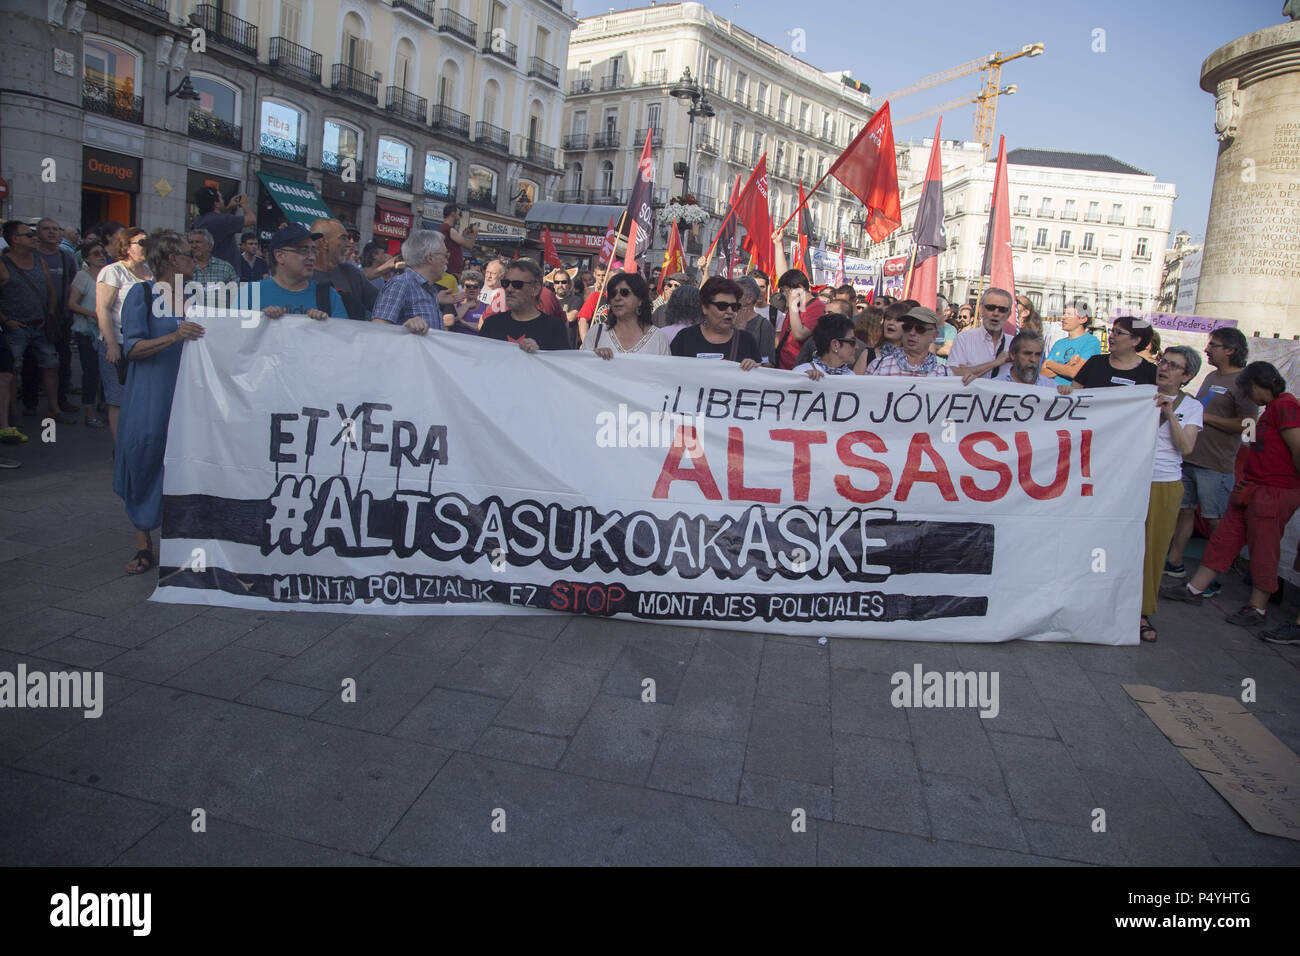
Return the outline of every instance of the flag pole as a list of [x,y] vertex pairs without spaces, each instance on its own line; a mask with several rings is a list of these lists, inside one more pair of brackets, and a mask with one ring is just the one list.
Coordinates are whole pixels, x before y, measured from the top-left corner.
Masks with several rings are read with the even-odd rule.
[[831,174],[829,169],[805,195],[803,201],[794,209],[790,215],[773,233],[772,237],[774,241],[781,233],[784,229],[807,204],[813,195]]
[[905,282],[903,292],[903,299],[911,299],[911,286],[913,274],[913,270],[917,247],[917,243],[913,241],[905,276]]

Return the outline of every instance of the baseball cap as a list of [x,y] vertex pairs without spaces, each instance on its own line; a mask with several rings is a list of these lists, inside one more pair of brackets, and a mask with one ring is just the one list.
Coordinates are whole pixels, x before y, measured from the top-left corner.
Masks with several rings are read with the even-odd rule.
[[910,319],[927,324],[936,329],[938,328],[941,323],[940,318],[936,311],[923,306],[914,306],[900,318],[903,320]]
[[316,240],[322,237],[323,233],[310,233],[303,225],[292,223],[284,228],[274,232],[269,242],[269,250],[273,252],[278,249],[299,244],[305,240]]

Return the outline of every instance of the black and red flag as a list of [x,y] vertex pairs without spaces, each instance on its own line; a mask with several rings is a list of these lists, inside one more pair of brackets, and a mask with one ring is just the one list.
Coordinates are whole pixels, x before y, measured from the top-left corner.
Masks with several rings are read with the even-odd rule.
[[936,309],[938,278],[938,255],[947,248],[944,221],[942,170],[940,147],[941,117],[937,124],[927,171],[912,230],[912,252],[903,297],[914,299],[927,308]]
[[628,224],[627,251],[623,269],[628,272],[636,271],[636,259],[648,249],[653,233],[652,199],[653,183],[653,169],[651,155],[651,134],[654,130],[648,129],[626,213],[626,220]]

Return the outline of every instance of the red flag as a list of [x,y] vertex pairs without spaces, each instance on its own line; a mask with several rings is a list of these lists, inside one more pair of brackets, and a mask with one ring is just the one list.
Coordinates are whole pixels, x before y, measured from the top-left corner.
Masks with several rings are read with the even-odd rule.
[[662,295],[664,282],[669,275],[685,272],[686,264],[684,254],[676,219],[674,219],[670,231],[656,294]]
[[866,232],[878,243],[901,225],[901,211],[893,131],[889,105],[887,101],[864,127],[831,167],[830,174],[861,200],[867,207]]
[[543,239],[543,261],[557,269],[562,267],[562,263],[553,242],[549,227],[543,229],[542,237]]
[[653,233],[652,208],[653,168],[651,156],[651,129],[647,129],[646,138],[626,212],[628,226],[627,247],[624,269],[628,272],[636,272],[636,257],[647,250]]
[[845,266],[844,245],[843,240],[841,240],[839,252],[837,270],[834,276],[833,285],[836,287],[842,286],[845,282]]
[[740,190],[740,175],[737,174],[728,203],[728,212],[705,257],[705,263],[711,263],[715,249],[721,246],[723,253],[727,258],[727,276],[731,278],[735,253],[735,239],[738,232],[736,218],[734,211],[739,198]]
[[985,254],[980,275],[991,275],[991,286],[1005,290],[1010,294],[1013,307],[1005,325],[1008,332],[1015,332],[1015,296],[1011,242],[1012,237],[1010,219],[1005,137],[1000,135],[998,158],[986,237]]
[[915,299],[925,307],[933,309],[937,308],[938,254],[946,249],[942,187],[942,165],[940,151],[941,118],[937,124],[925,179],[912,230],[912,258],[905,285],[904,297]]
[[798,191],[799,201],[797,230],[798,238],[797,251],[791,267],[807,274],[809,270],[807,264],[808,236],[804,221],[804,214],[803,209],[807,202],[801,178],[798,182]]
[[741,242],[742,248],[753,256],[759,269],[769,276],[775,269],[775,257],[772,245],[772,226],[769,207],[769,193],[766,166],[766,153],[764,153],[741,193],[736,205],[736,214],[746,228],[746,235]]
[[606,265],[611,261],[616,243],[615,217],[611,217],[598,257],[598,265]]

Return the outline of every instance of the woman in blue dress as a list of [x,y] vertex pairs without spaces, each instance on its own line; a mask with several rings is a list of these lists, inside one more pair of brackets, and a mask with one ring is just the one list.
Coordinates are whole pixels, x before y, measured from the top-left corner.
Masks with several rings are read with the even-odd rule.
[[155,566],[150,532],[161,525],[163,469],[169,419],[183,342],[200,338],[205,332],[201,325],[184,319],[187,306],[184,294],[185,283],[193,278],[195,264],[185,237],[172,229],[155,229],[145,241],[146,259],[156,281],[140,282],[129,290],[122,308],[123,354],[130,360],[115,444],[113,490],[123,499],[129,519],[137,529],[138,551],[126,568],[128,574],[140,574]]

